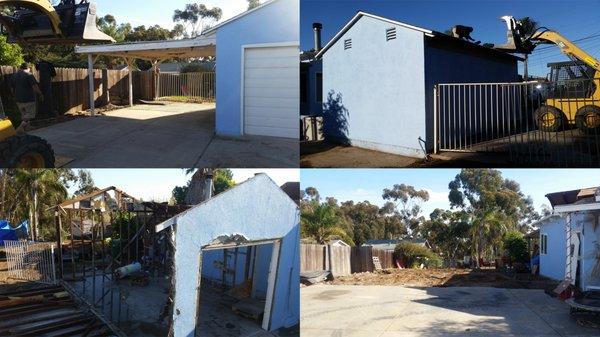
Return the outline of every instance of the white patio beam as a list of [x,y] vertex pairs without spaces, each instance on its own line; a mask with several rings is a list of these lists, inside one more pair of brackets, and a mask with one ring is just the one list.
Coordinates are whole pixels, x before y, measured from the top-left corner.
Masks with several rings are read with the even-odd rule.
[[89,96],[89,104],[91,115],[91,116],[95,116],[95,105],[94,92],[95,94],[94,85],[94,61],[93,54],[91,53],[89,54],[88,55],[88,74]]
[[563,205],[559,205],[554,207],[554,211],[557,213],[569,213],[574,212],[585,211],[600,210],[600,203],[591,203],[587,204],[577,204]]

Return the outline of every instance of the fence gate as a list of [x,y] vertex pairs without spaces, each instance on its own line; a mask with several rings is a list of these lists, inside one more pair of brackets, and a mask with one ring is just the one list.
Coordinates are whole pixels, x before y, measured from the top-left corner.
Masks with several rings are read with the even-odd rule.
[[4,241],[7,261],[8,274],[11,278],[48,284],[56,284],[56,276],[54,254],[55,247],[54,244],[22,241]]
[[435,152],[482,152],[502,154],[508,163],[529,166],[575,167],[600,165],[600,79],[594,80],[565,80],[557,82],[486,83],[439,84],[434,87],[435,142]]
[[214,72],[207,72],[205,73],[160,73],[158,80],[158,95],[159,99],[168,99],[187,98],[196,99],[204,101],[215,101],[215,88],[216,78]]

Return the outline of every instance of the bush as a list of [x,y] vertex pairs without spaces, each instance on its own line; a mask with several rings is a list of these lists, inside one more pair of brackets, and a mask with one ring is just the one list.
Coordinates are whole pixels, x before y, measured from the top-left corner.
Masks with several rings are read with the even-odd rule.
[[424,246],[418,244],[407,242],[402,242],[395,246],[394,254],[394,258],[400,261],[406,268],[414,268],[420,266],[422,263],[425,267],[432,268],[438,268],[442,266],[442,261],[440,257]]
[[508,257],[514,262],[524,263],[528,261],[529,258],[527,241],[525,239],[523,234],[519,232],[510,232],[505,235],[504,240],[504,247],[507,253]]

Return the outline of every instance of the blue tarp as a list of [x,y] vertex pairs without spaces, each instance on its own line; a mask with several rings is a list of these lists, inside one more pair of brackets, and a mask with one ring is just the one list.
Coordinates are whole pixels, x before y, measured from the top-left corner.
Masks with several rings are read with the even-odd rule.
[[5,220],[0,220],[0,246],[4,246],[4,240],[13,240],[26,239],[28,235],[28,221],[25,221],[18,226],[14,228]]

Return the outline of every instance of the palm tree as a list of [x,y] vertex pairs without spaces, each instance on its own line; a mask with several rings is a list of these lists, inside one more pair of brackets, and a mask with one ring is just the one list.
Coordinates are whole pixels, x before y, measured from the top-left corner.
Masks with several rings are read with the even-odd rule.
[[494,253],[498,250],[497,248],[508,229],[507,223],[505,217],[493,210],[487,210],[482,214],[473,218],[471,226],[471,232],[474,254],[476,257],[476,268],[480,269],[480,260],[484,253]]
[[301,229],[303,238],[310,238],[319,244],[326,244],[330,239],[339,238],[353,245],[353,241],[348,235],[345,230],[338,226],[342,220],[336,213],[335,208],[331,205],[327,203],[319,203],[314,201],[304,207],[301,216]]
[[50,206],[54,205],[67,196],[67,191],[60,179],[59,174],[56,170],[38,169],[32,169],[28,170],[20,169],[14,171],[14,180],[17,185],[20,185],[21,199],[26,202],[28,206],[29,220],[31,231],[31,239],[34,241],[38,240],[39,229],[40,211],[42,205]]

